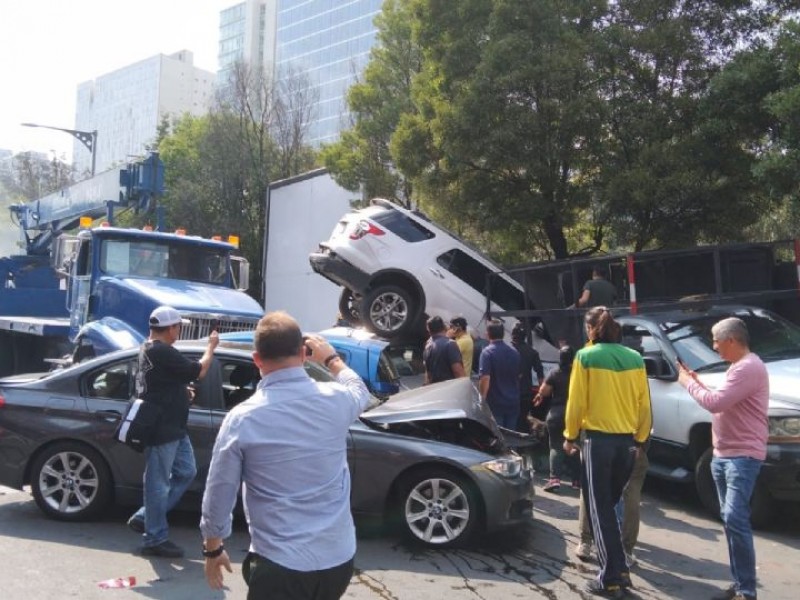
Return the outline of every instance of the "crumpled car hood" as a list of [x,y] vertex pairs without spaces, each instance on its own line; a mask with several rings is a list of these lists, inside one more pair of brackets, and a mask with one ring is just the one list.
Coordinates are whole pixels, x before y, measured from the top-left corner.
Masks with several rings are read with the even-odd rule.
[[379,406],[361,415],[362,420],[378,424],[389,425],[399,423],[467,419],[478,423],[495,437],[502,440],[503,435],[487,406],[481,402],[477,390],[467,377],[438,383],[398,393]]

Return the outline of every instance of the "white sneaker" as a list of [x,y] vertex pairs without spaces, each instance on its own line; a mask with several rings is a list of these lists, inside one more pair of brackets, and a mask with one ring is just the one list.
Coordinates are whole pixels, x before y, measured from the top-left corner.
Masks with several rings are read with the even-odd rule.
[[580,542],[575,549],[575,554],[580,560],[585,561],[590,559],[592,554],[592,544]]
[[626,563],[628,568],[632,568],[638,564],[638,560],[636,556],[632,551],[630,554],[626,553],[625,554]]

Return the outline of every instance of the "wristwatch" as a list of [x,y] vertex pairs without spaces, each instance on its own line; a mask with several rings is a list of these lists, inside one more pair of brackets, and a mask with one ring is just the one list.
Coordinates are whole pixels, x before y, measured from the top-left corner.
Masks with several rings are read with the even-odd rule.
[[215,558],[219,556],[223,553],[224,549],[224,545],[220,544],[218,547],[213,550],[207,550],[205,544],[203,544],[202,555],[207,558]]

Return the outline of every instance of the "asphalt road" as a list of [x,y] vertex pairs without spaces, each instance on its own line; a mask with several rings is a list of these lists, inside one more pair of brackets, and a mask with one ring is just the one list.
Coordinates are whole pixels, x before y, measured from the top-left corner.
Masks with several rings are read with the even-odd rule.
[[[137,555],[138,538],[123,525],[129,511],[118,509],[101,522],[70,524],[49,520],[40,513],[28,493],[0,487],[0,593],[2,600],[27,600],[54,598],[104,599],[140,597],[169,600],[196,600],[246,597],[246,588],[238,570],[249,543],[245,527],[239,523],[227,544],[237,570],[227,577],[228,590],[216,593],[207,588],[203,577],[197,514],[178,513],[171,516],[172,539],[186,548],[188,559],[146,559]],[[577,494],[570,489],[557,496],[541,493],[541,480],[537,484],[536,522],[531,526],[478,540],[470,548],[437,552],[411,546],[392,537],[360,530],[355,574],[345,598],[357,600],[504,600],[517,598],[574,599],[590,597],[579,591],[596,566],[576,560],[572,554],[577,532]],[[727,584],[729,576],[724,538],[720,524],[706,516],[690,492],[682,487],[648,484],[643,503],[642,531],[637,552],[641,564],[632,572],[637,597],[645,599],[668,598],[691,600],[707,598]],[[774,528],[756,534],[760,598],[771,600],[796,600],[800,574],[800,511],[794,506],[781,514]],[[134,576],[137,584],[129,589],[101,589],[97,584],[105,579]]]

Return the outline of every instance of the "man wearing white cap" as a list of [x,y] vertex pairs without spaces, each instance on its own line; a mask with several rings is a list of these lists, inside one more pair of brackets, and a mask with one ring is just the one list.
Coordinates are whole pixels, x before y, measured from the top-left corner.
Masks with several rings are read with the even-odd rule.
[[170,541],[167,514],[177,503],[196,475],[195,460],[187,429],[189,407],[191,401],[187,385],[204,377],[213,359],[213,353],[219,341],[217,332],[211,332],[206,350],[199,361],[189,360],[172,346],[180,336],[181,317],[176,309],[161,305],[151,313],[149,321],[150,335],[140,351],[137,384],[138,397],[147,402],[157,403],[163,412],[150,446],[145,447],[144,505],[128,519],[128,526],[136,532],[143,534],[144,544],[141,550],[143,556],[183,557],[183,549]]

